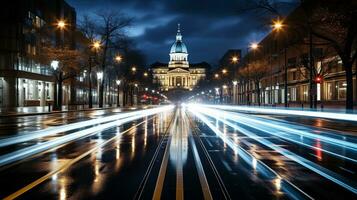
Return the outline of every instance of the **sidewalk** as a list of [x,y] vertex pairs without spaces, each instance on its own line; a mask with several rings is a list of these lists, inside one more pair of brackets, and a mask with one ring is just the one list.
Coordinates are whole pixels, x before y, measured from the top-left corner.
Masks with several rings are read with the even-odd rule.
[[106,104],[103,108],[99,108],[97,105],[93,105],[93,108],[89,108],[88,105],[71,105],[69,106],[62,106],[62,110],[60,111],[50,111],[48,110],[48,106],[38,107],[18,107],[10,109],[2,108],[0,108],[0,117],[22,116],[23,116],[47,114],[62,113],[70,112],[83,111],[88,111],[101,110],[119,108],[123,108],[114,106],[110,107]]

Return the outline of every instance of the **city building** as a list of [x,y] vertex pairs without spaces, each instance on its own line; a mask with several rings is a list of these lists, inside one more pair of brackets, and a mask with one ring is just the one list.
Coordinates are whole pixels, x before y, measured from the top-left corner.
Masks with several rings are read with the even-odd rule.
[[[239,68],[247,66],[250,78],[256,75],[257,71],[249,70],[249,63],[253,61],[266,61],[264,77],[259,80],[259,84],[252,81],[248,81],[239,75],[234,79],[234,88],[233,98],[237,99],[236,104],[272,105],[281,106],[287,104],[287,106],[302,106],[309,107],[311,97],[319,106],[338,107],[344,107],[346,100],[346,78],[341,59],[330,45],[318,38],[312,36],[312,48],[310,49],[308,32],[303,30],[290,30],[288,25],[278,32],[273,31],[257,44],[257,49],[252,49],[243,58],[244,65],[240,65],[237,70],[239,74]],[[311,51],[313,64],[312,72],[312,81],[317,85],[310,89],[310,71],[309,67],[310,53]],[[283,23],[289,24],[289,18],[298,18],[299,13],[297,9],[288,16]],[[353,88],[357,87],[355,75],[353,78]],[[353,100],[357,103],[357,96],[355,88]],[[356,69],[356,61],[353,65],[353,69]],[[284,92],[287,87],[287,93]]]
[[151,65],[153,76],[153,82],[160,84],[161,90],[167,91],[171,89],[176,89],[178,88],[192,90],[198,82],[206,77],[206,72],[208,64],[204,62],[195,64],[190,64],[188,58],[188,53],[186,45],[183,42],[180,27],[180,25],[178,25],[176,40],[171,47],[169,55],[170,55],[170,59],[169,63],[163,63],[157,62]]
[[[76,14],[75,9],[62,0],[15,0],[5,3],[1,6],[0,19],[2,26],[0,30],[0,107],[9,108],[27,106],[44,106],[53,101],[54,97],[55,80],[52,67],[37,63],[31,58],[38,54],[38,50],[39,44],[42,38],[40,33],[43,27],[50,27],[50,39],[53,45],[64,44],[75,49],[75,41],[74,37],[76,29]],[[66,105],[71,99],[70,93],[72,89],[67,81],[63,86],[63,101]],[[66,24],[66,30],[61,33],[55,27],[59,20],[63,20]]]

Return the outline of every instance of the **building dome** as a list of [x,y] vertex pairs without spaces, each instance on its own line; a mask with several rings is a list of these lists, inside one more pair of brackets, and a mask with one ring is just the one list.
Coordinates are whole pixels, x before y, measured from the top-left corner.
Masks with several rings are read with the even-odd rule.
[[170,52],[171,53],[186,53],[188,52],[185,44],[181,41],[176,41],[172,46]]
[[173,44],[171,48],[170,53],[185,53],[187,54],[188,52],[186,46],[183,42],[182,40],[182,36],[180,30],[180,26],[178,23],[178,28],[177,32],[176,39],[175,43]]

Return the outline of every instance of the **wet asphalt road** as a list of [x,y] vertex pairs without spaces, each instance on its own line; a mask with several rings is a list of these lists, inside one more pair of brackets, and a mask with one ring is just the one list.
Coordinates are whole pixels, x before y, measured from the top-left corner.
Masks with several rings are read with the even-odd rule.
[[[200,113],[188,108],[181,107],[141,116],[140,111],[146,109],[118,109],[6,118],[0,118],[1,135],[0,139],[26,134],[32,134],[36,131],[96,119],[108,118],[126,113],[138,112],[131,120],[120,121],[104,130],[97,130],[91,133],[91,129],[105,125],[113,121],[92,123],[67,131],[58,131],[54,134],[6,146],[0,148],[0,198],[16,199],[356,199],[357,181],[356,149],[352,146],[340,146],[327,142],[327,137],[357,145],[357,123],[315,118],[260,114],[251,114],[229,111],[223,116],[206,112]],[[1,164],[1,160],[13,152],[22,153],[22,149],[40,146],[72,134],[77,137],[71,140],[51,146],[39,152],[9,163]],[[314,139],[314,135],[326,137]],[[78,135],[82,131],[85,135]],[[293,132],[300,131],[298,135]],[[256,120],[265,124],[260,124]]]

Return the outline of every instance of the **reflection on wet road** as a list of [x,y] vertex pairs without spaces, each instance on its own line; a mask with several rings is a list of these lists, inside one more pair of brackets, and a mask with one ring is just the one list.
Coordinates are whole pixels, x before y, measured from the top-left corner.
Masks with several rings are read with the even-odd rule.
[[[1,126],[4,131],[0,139],[0,198],[11,199],[191,199],[353,199],[357,197],[357,153],[357,138],[353,127],[357,126],[354,121],[322,118],[318,116],[294,116],[278,113],[253,113],[199,105],[169,106],[107,111],[101,113],[95,112],[20,117],[1,121]],[[16,128],[12,125],[21,124]],[[344,125],[349,125],[345,130]]]

